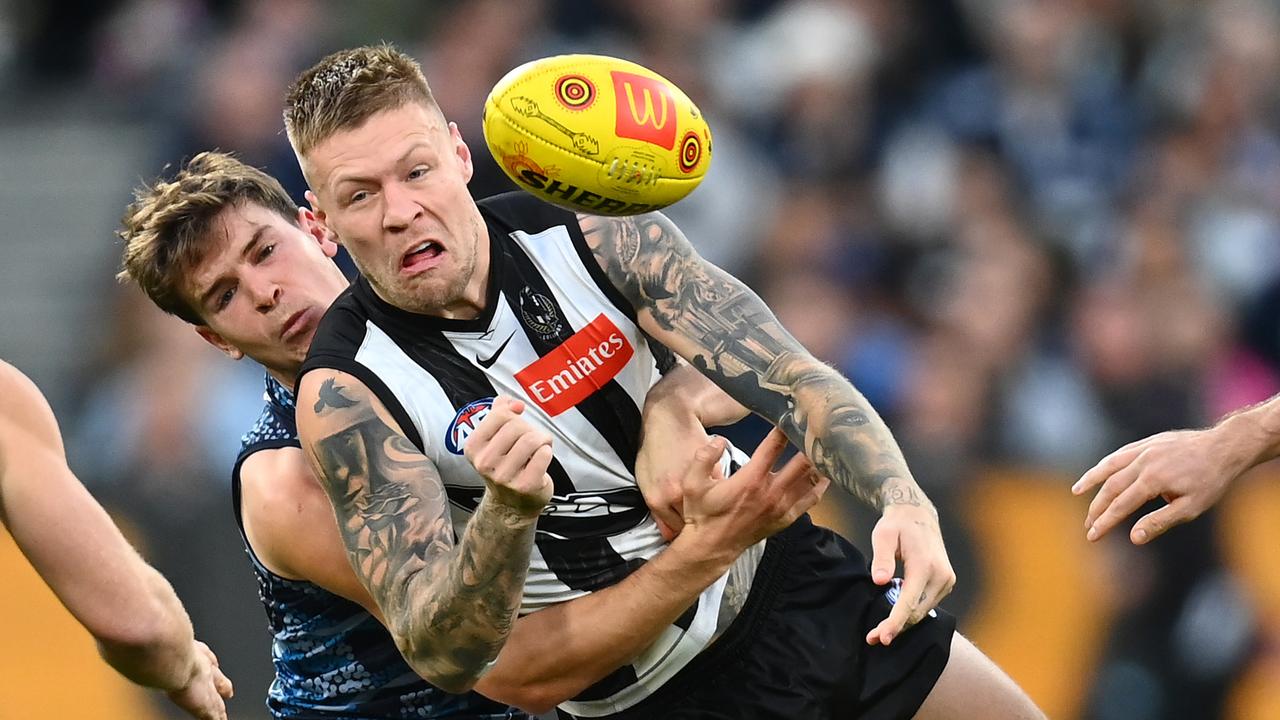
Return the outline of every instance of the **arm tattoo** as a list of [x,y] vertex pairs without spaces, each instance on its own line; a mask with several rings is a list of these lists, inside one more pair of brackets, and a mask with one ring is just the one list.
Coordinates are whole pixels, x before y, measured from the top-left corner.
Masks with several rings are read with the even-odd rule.
[[670,335],[663,338],[735,399],[782,428],[826,476],[878,510],[894,504],[926,505],[888,428],[863,396],[840,374],[808,353],[780,324],[761,299],[744,284],[699,257],[679,230],[660,213],[615,219],[580,215],[585,238],[609,278],[640,313]]
[[324,381],[319,391],[319,396],[313,410],[318,414],[327,408],[341,409],[354,406],[355,402],[346,397],[342,393],[343,387],[336,386],[334,378],[329,378]]
[[461,541],[455,544],[448,502],[437,468],[404,437],[380,417],[368,402],[357,402],[344,394],[344,388],[330,379],[323,383],[314,407],[323,436],[304,444],[334,507],[340,531],[355,572],[381,608],[406,658],[428,668],[433,682],[447,688],[474,680],[496,656],[509,634],[520,602],[532,539],[532,525],[499,505],[482,502],[470,521]]

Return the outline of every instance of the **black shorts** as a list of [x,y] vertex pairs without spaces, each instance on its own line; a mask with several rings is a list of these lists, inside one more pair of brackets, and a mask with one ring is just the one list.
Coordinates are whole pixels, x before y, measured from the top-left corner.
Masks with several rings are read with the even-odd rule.
[[[622,712],[607,716],[613,720],[720,720],[906,720],[914,716],[947,665],[955,620],[941,611],[896,638],[890,646],[868,646],[864,636],[892,610],[884,587],[873,584],[865,557],[848,541],[827,529],[814,526],[807,515],[769,541],[744,610],[722,637],[644,701]],[[561,711],[560,718],[570,720],[574,717]]]

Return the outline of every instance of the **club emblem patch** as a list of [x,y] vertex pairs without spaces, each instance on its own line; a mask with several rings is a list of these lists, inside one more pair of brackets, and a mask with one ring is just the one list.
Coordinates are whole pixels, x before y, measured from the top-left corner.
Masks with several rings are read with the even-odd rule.
[[538,337],[545,341],[550,341],[558,338],[563,327],[553,302],[544,295],[534,291],[528,287],[524,287],[519,294],[519,310],[526,326],[530,328]]

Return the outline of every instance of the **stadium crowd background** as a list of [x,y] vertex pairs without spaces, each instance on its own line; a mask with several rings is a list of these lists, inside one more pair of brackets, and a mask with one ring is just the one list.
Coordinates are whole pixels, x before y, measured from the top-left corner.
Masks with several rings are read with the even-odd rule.
[[[112,233],[133,185],[203,148],[228,149],[275,174],[301,202],[304,185],[280,127],[281,93],[295,73],[331,49],[388,38],[420,57],[440,104],[482,161],[472,189],[480,197],[510,187],[485,152],[478,122],[486,91],[506,70],[527,59],[564,52],[600,52],[634,59],[669,77],[698,102],[714,130],[714,162],[703,186],[669,212],[707,257],[749,281],[805,345],[846,372],[889,420],[920,481],[938,505],[960,582],[948,606],[971,636],[1026,687],[1052,718],[1106,720],[1280,719],[1280,482],[1273,471],[1238,486],[1218,511],[1142,550],[1119,536],[1089,547],[1082,528],[1086,503],[1067,490],[1081,471],[1118,445],[1167,428],[1198,426],[1280,390],[1280,4],[1262,0],[479,0],[460,2],[277,0],[8,0],[0,15],[0,354],[36,378],[59,412],[73,467],[174,585],[237,685],[233,718],[259,719],[270,672],[266,624],[230,513],[229,469],[240,436],[261,408],[260,370],[231,363],[113,279],[120,249]],[[36,586],[5,539],[0,561],[0,717],[166,717],[98,666],[88,640]],[[871,516],[838,498],[820,514],[866,546]],[[749,445],[762,429],[750,423],[727,432]]]

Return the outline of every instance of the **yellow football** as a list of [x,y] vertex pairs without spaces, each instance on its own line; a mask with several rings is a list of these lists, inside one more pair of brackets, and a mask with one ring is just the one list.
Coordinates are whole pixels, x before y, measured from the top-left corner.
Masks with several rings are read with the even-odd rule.
[[577,54],[542,58],[517,67],[501,79],[490,92],[484,107],[483,128],[487,147],[507,175],[524,189],[548,201],[572,210],[603,215],[632,215],[665,207],[688,195],[705,176],[712,154],[710,129],[696,106],[678,87],[647,68],[625,60],[604,56]]

